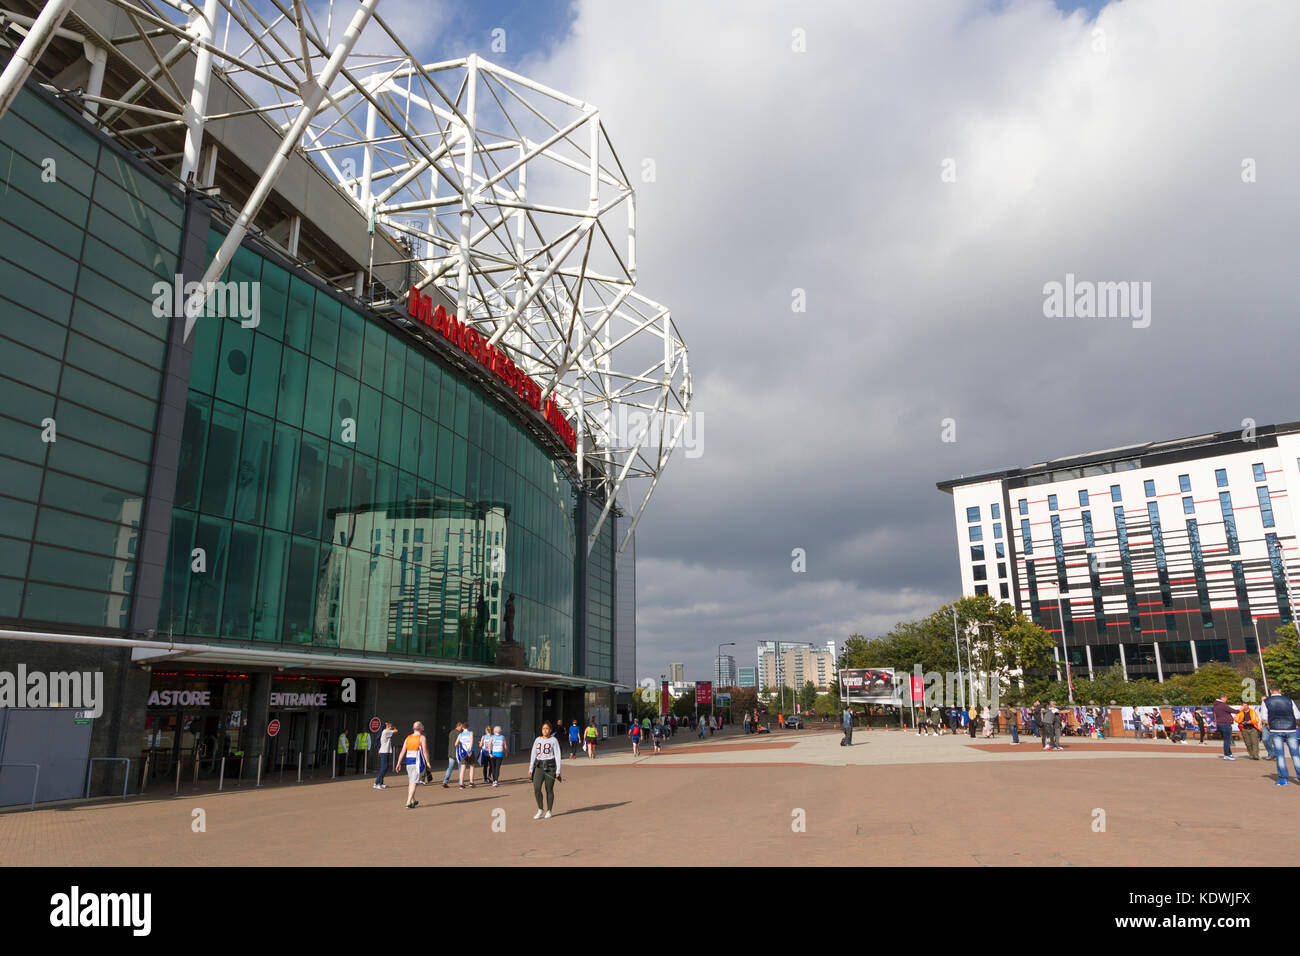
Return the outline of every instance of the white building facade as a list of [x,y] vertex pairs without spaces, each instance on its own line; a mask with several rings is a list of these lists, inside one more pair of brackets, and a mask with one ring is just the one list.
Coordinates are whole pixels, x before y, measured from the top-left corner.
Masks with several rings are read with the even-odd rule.
[[988,594],[1013,605],[1054,636],[1076,674],[1095,673],[1118,664],[1128,678],[1162,679],[1212,661],[1233,662],[1272,642],[1275,628],[1292,621],[1290,564],[1296,559],[1296,518],[1288,490],[1300,486],[1300,423],[1138,445],[1039,463],[1028,467],[941,482],[938,487],[953,497],[963,595]]

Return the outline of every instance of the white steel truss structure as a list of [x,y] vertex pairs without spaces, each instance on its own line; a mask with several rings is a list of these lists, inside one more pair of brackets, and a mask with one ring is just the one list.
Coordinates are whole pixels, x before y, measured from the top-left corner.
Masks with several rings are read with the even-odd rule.
[[[226,240],[206,268],[202,286],[220,277],[249,229],[266,230],[263,208],[293,155],[310,157],[365,216],[370,239],[372,308],[401,310],[406,289],[373,282],[375,268],[400,266],[405,282],[427,292],[434,288],[455,306],[456,317],[509,357],[554,400],[577,433],[577,476],[605,502],[590,530],[589,549],[620,496],[634,510],[616,549],[621,555],[689,419],[692,389],[686,349],[668,308],[637,292],[635,192],[595,107],[475,56],[423,65],[380,14],[381,0],[311,2],[299,0],[140,0],[49,0],[36,16],[0,9],[0,34],[24,38],[0,80],[0,114],[54,37],[81,41],[90,64],[89,80],[70,93],[82,103],[85,117],[127,144],[167,130],[184,146],[162,158],[164,168],[186,188],[210,188],[220,144],[204,141],[209,125],[259,114],[273,127],[280,146],[244,199]],[[114,37],[96,31],[78,10],[92,5],[125,15],[134,30]],[[217,78],[240,92],[246,108],[209,110],[209,95]],[[131,83],[106,96],[105,60]],[[361,293],[361,275],[328,277],[351,294]],[[187,336],[204,307],[201,293],[187,303]],[[297,221],[287,250],[296,255]],[[380,48],[380,54],[358,50],[360,42]]]

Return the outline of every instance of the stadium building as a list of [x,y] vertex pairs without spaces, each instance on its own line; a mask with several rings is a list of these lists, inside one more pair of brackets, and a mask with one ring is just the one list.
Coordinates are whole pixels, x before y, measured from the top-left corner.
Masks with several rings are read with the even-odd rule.
[[1288,489],[1300,486],[1300,422],[1130,446],[938,483],[953,499],[963,594],[990,594],[1011,604],[1058,639],[1074,672],[1091,674],[1118,665],[1128,678],[1163,679],[1213,661],[1230,662],[1270,644],[1277,626],[1293,622],[1291,561],[1296,557],[1296,518]]
[[[16,2],[0,15],[0,164],[7,170],[0,235],[0,762],[41,762],[37,800],[80,795],[89,757],[131,759],[127,790],[137,791],[146,757],[152,775],[215,774],[218,756],[294,761],[318,766],[377,717],[404,726],[423,719],[437,758],[456,719],[505,724],[517,747],[549,720],[587,717],[613,724],[628,709],[635,663],[635,528],[688,418],[691,388],[685,348],[668,309],[636,291],[635,196],[596,107],[475,57],[422,66],[384,21],[379,0],[341,5],[329,25],[246,2],[171,5],[141,0],[134,15],[108,0]],[[5,673],[102,675],[102,713],[55,693],[44,707],[3,698]],[[7,768],[0,777],[0,804],[28,801],[32,777]],[[122,768],[99,763],[90,789],[120,791]]]

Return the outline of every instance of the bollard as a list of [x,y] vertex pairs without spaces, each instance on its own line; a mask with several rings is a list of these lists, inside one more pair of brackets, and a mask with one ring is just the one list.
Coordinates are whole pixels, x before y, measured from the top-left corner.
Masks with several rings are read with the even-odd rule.
[[364,752],[363,761],[363,776],[368,774],[368,750]]
[[297,782],[302,782],[302,767],[303,755],[301,750],[298,759],[298,769]]
[[182,764],[182,762],[179,758],[177,761],[176,773],[175,794],[178,795],[179,793]]
[[140,790],[141,795],[145,792],[147,784],[150,765],[150,754],[146,753],[143,763],[144,763],[142,779]]
[[224,776],[224,767],[226,759],[223,755],[220,763],[218,792],[220,792],[223,788]]
[[199,775],[200,763],[199,757],[197,752],[194,753],[194,763],[193,786],[197,789]]
[[256,786],[259,787],[261,786],[263,755],[259,753],[258,760]]
[[336,775],[337,765],[337,751],[332,755],[331,768],[332,772],[331,775],[331,779],[335,779]]

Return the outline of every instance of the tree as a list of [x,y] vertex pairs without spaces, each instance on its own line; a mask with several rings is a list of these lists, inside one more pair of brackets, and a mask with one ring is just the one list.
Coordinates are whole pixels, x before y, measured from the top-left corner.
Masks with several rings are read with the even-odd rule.
[[743,719],[743,715],[754,711],[758,703],[756,690],[752,688],[732,687],[732,711],[735,720]]
[[806,714],[813,710],[817,697],[817,692],[816,685],[810,680],[805,682],[803,687],[799,694],[799,701],[802,712]]
[[688,692],[678,696],[672,700],[670,707],[670,713],[680,718],[685,717],[689,717],[695,713],[695,701],[693,693]]
[[[1300,697],[1300,645],[1297,641],[1297,632],[1294,624],[1288,624],[1276,629],[1277,640],[1263,649],[1262,655],[1269,685],[1275,687],[1282,693],[1295,699]],[[1261,700],[1263,695],[1261,687]]]

